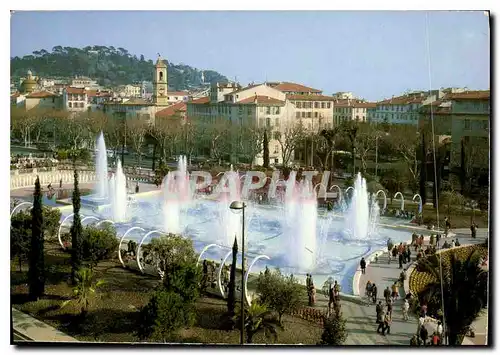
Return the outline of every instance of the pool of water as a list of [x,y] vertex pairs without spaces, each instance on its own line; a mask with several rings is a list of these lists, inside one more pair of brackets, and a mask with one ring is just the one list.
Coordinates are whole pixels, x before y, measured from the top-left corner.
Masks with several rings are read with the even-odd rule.
[[[320,287],[330,276],[339,282],[344,293],[352,294],[352,279],[361,258],[385,247],[388,237],[397,243],[411,239],[411,232],[407,230],[379,227],[377,234],[365,240],[353,240],[343,232],[343,219],[325,211],[319,211],[316,232],[317,243],[316,266],[312,273],[316,287]],[[287,264],[286,250],[290,241],[287,235],[283,234],[283,209],[278,206],[251,205],[247,208],[246,219],[247,228],[245,233],[247,262],[248,266],[256,256],[263,254],[269,256],[270,260],[259,259],[251,271],[258,272],[264,269],[266,265],[271,268],[276,267],[287,273],[292,273],[304,282],[306,273]],[[215,243],[221,246],[210,248],[202,257],[219,261],[227,255],[230,250],[230,245],[221,234],[222,226],[219,218],[220,206],[214,201],[198,199],[181,215],[183,234],[191,238],[198,253],[209,244]],[[114,225],[120,237],[129,229],[136,226],[144,228],[146,232],[135,229],[128,234],[127,238],[139,242],[146,233],[153,230],[163,230],[164,220],[159,193],[136,194],[128,208],[128,222]],[[95,216],[101,219],[112,219],[109,206],[98,208],[82,205],[81,215],[86,216]],[[380,223],[391,225],[403,224],[407,221],[390,218],[381,218]],[[61,209],[64,218],[73,212],[70,205]],[[68,219],[65,224],[69,227],[72,219]],[[96,222],[89,218],[85,223]],[[151,234],[151,239],[159,234]]]

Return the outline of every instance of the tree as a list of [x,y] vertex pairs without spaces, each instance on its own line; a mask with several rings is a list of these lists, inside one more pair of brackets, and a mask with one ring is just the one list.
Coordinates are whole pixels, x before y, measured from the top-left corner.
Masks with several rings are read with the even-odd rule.
[[427,171],[427,153],[425,137],[425,133],[423,132],[422,131],[421,153],[421,162],[420,173],[419,192],[421,199],[422,205],[425,205],[426,201],[426,193]]
[[77,275],[78,271],[81,267],[83,259],[82,236],[82,227],[80,215],[80,194],[78,180],[78,173],[75,167],[74,172],[74,188],[72,200],[73,206],[73,223],[70,231],[72,240],[71,251],[72,279],[73,283],[77,283]]
[[334,168],[334,163],[333,156],[335,148],[335,144],[337,136],[338,136],[341,131],[341,127],[340,126],[336,126],[332,129],[324,130],[321,131],[320,135],[326,140],[328,148],[327,154],[325,154],[323,165],[325,169],[327,166],[328,157],[331,156],[331,161],[330,168],[331,174],[333,174]]
[[[80,307],[80,316],[82,320],[86,317],[92,296],[95,294],[96,289],[103,285],[106,281],[103,279],[93,282],[94,276],[92,269],[86,268],[82,268],[77,271],[76,276],[76,282],[73,288],[73,292],[75,299],[77,303]],[[61,307],[67,306],[66,305],[73,300],[67,300],[62,303]]]
[[265,168],[269,168],[270,157],[269,156],[269,143],[268,134],[267,130],[264,130],[263,137],[263,165]]
[[281,151],[283,166],[289,165],[290,161],[295,150],[305,138],[305,133],[304,128],[301,123],[298,124],[292,123],[284,126],[281,131],[276,131],[276,138],[281,147]]
[[340,346],[344,344],[347,338],[348,334],[346,328],[346,320],[342,316],[342,314],[339,309],[337,311],[324,318],[323,325],[324,330],[321,337],[320,345],[327,345]]
[[[244,321],[246,337],[246,343],[253,344],[253,337],[257,334],[263,332],[266,338],[271,338],[276,341],[278,337],[277,328],[281,326],[275,319],[271,318],[271,313],[268,309],[267,306],[254,301],[249,307],[245,307],[244,313],[245,321]],[[234,318],[237,323],[241,323],[241,313],[238,309],[237,314]]]
[[443,193],[442,191],[440,198],[443,202],[447,204],[447,214],[450,215],[450,209],[451,205],[459,204],[462,208],[465,202],[465,198],[460,193],[453,191],[444,191]]
[[278,268],[272,272],[268,271],[264,274],[260,274],[257,281],[257,292],[260,302],[269,306],[270,308],[278,313],[278,321],[281,326],[282,324],[282,316],[285,314],[290,314],[301,307],[305,298],[304,288],[293,275],[287,276],[282,274]]
[[167,118],[165,119],[160,118],[155,120],[154,126],[151,126],[150,131],[151,136],[154,137],[157,142],[160,149],[160,165],[167,162],[167,160],[174,155],[175,149],[182,134],[182,123],[180,119]]
[[166,342],[174,337],[176,332],[183,326],[192,323],[192,318],[190,313],[186,311],[185,305],[181,296],[173,292],[160,288],[155,292],[147,305],[142,308],[140,312],[137,332],[140,339],[153,339],[151,340]]
[[487,138],[479,138],[474,139],[470,138],[468,142],[465,142],[465,137],[462,141],[462,146],[460,159],[462,163],[460,167],[462,176],[461,177],[463,183],[462,194],[470,193],[472,187],[473,179],[478,177],[480,171],[487,171],[489,167],[489,146]]
[[409,125],[391,125],[389,128],[389,138],[392,143],[392,147],[396,151],[399,158],[403,158],[403,160],[406,164],[406,167],[409,173],[409,186],[413,192],[417,191],[419,184],[420,176],[417,151],[418,143],[419,141],[417,133],[417,128]]
[[129,140],[137,156],[137,164],[140,168],[141,164],[142,152],[142,148],[144,143],[145,137],[149,127],[149,122],[146,121],[140,118],[135,118],[129,119],[126,122],[127,129],[126,129]]
[[43,220],[42,197],[40,182],[38,176],[35,182],[35,187],[33,207],[31,211],[32,215],[32,220],[31,225],[32,233],[30,246],[29,269],[28,275],[29,281],[29,295],[31,300],[37,300],[44,294],[45,286],[45,275],[44,252],[44,241]]
[[356,172],[355,165],[355,157],[356,141],[359,127],[358,126],[355,122],[351,121],[344,121],[343,124],[342,129],[346,134],[348,138],[350,143],[351,153],[353,164],[353,176],[354,176]]
[[[468,327],[486,304],[488,295],[488,272],[483,270],[479,265],[480,256],[478,252],[473,251],[465,258],[459,258],[457,252],[451,252],[450,256],[449,263],[443,263],[442,281],[443,283],[442,287],[444,294],[441,293],[440,271],[436,266],[438,256],[433,256],[434,262],[430,261],[419,261],[420,267],[426,272],[432,275],[432,281],[427,286],[419,295],[422,301],[428,303],[428,314],[439,314],[441,309],[444,309],[444,313],[449,339],[449,344],[453,346],[459,344],[460,335],[464,335]],[[421,260],[430,259],[428,257]]]
[[377,133],[374,128],[370,123],[358,123],[358,128],[356,136],[354,143],[356,151],[359,155],[362,165],[362,173],[366,175],[367,167],[367,162],[370,152],[375,149],[377,137]]
[[[256,125],[244,125],[239,128],[239,132],[240,138],[238,139],[240,155],[249,163],[253,166],[254,162],[256,156],[261,153],[265,153],[264,139],[267,134],[266,129],[261,129],[255,126]],[[268,146],[267,154],[269,154],[269,141],[267,142]],[[269,161],[269,155],[268,158]]]
[[232,262],[230,272],[230,278],[228,287],[228,291],[227,306],[229,315],[232,316],[235,314],[236,294],[236,268],[238,249],[237,239],[235,235],[235,239],[233,244],[232,253]]
[[119,241],[117,237],[115,228],[107,224],[105,228],[98,228],[94,226],[88,226],[82,229],[81,246],[82,251],[81,253],[82,261],[89,262],[91,267],[97,264],[98,261],[104,260],[112,258],[118,248]]
[[168,275],[176,265],[192,264],[196,264],[197,256],[193,247],[193,243],[191,239],[183,238],[182,236],[174,234],[166,234],[152,240],[147,246],[143,247],[143,251],[147,251],[147,256],[144,258],[146,262],[150,262],[157,270],[165,275]]
[[51,208],[47,206],[43,206],[43,227],[45,236],[55,236],[59,228],[62,212],[57,208]]
[[11,221],[10,230],[11,244],[11,258],[17,258],[20,272],[22,271],[22,263],[27,260],[30,254],[30,245],[32,233],[31,222],[32,224],[32,218],[31,214],[22,211],[12,216]]

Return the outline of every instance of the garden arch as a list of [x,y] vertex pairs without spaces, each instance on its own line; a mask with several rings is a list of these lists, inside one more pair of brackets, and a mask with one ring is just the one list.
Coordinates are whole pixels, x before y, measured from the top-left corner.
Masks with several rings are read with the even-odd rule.
[[266,255],[260,255],[256,257],[255,257],[249,267],[245,274],[244,282],[245,288],[245,298],[249,306],[251,304],[251,300],[249,299],[248,292],[248,286],[247,288],[248,279],[250,272],[250,271],[254,265],[258,260],[262,259],[271,260],[269,259],[271,258]]
[[378,198],[379,193],[382,193],[384,196],[384,200],[383,211],[385,211],[387,206],[387,198],[386,194],[384,190],[378,190],[376,193],[375,197]]
[[396,192],[395,196],[394,194],[394,199],[396,199],[398,195],[401,196],[401,211],[404,211],[404,197],[402,193],[400,192]]
[[222,297],[225,298],[225,294],[223,289],[222,286],[222,271],[228,258],[232,253],[232,250],[230,250],[225,256],[222,261],[219,267],[218,276],[217,278],[219,290]]
[[415,194],[413,197],[412,201],[416,201],[415,200],[418,196],[419,200],[419,213],[421,213],[423,209],[422,203],[422,199],[420,195],[419,194]]
[[[120,239],[119,245],[118,248],[118,254],[119,260],[123,267],[125,267],[121,254],[121,246],[123,242],[123,241],[130,232],[134,230],[141,230],[143,233],[146,230],[141,227],[134,226],[134,227],[129,228],[122,236]],[[103,221],[102,221],[98,223],[105,222]]]
[[351,186],[349,187],[345,190],[345,194],[347,194],[349,190],[352,190],[350,189],[354,190],[354,187]]
[[96,228],[97,227],[102,224],[106,222],[115,225],[115,222],[111,220],[107,219],[105,219],[100,221],[96,224]]
[[210,244],[206,246],[205,246],[200,253],[198,258],[197,261],[196,266],[198,266],[200,261],[201,261],[202,255],[211,248],[214,247],[223,248],[220,245],[216,244]]
[[31,205],[33,208],[33,203],[29,202],[22,202],[20,203],[14,207],[10,214],[10,218],[12,218],[13,214],[17,211],[19,207],[26,205]]
[[342,200],[342,192],[341,188],[337,185],[332,185],[329,190],[330,191],[334,188],[336,187],[338,190],[338,203],[340,204]]
[[316,194],[316,188],[319,186],[324,188],[324,200],[327,201],[327,188],[324,184],[320,183],[316,184],[313,190]]
[[[62,220],[59,227],[57,237],[58,235],[58,240],[60,244],[63,249],[66,249],[63,243],[61,238],[61,234],[62,228],[65,222],[70,218],[74,216],[74,213],[71,213]],[[84,215],[80,215],[80,217],[84,217]]]
[[142,273],[144,272],[143,269],[142,265],[140,261],[140,250],[143,243],[147,237],[151,235],[156,233],[162,235],[160,234],[164,234],[164,232],[159,230],[154,230],[145,234],[141,240],[138,247],[137,252],[136,258],[137,262],[139,268]]

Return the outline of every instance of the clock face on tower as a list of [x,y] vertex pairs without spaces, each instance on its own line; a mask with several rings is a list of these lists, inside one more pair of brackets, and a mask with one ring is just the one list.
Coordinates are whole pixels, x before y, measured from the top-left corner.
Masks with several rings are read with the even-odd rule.
[[164,94],[165,89],[162,87],[160,88],[159,89],[159,93],[162,97]]

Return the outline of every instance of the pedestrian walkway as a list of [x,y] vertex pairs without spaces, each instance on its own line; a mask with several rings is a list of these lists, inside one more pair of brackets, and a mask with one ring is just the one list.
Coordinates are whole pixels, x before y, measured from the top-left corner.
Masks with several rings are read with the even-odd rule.
[[78,342],[75,338],[69,336],[59,331],[53,327],[30,316],[12,307],[12,324],[14,335],[14,343],[30,341],[38,342]]

